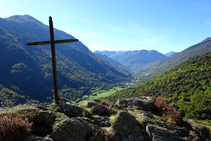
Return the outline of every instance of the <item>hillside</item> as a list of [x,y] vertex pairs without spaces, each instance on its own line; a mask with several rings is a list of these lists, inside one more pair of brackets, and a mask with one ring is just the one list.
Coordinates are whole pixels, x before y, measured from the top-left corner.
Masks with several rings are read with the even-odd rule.
[[188,118],[207,119],[211,119],[211,88],[211,52],[210,52],[203,55],[194,57],[184,62],[161,75],[144,83],[132,88],[122,90],[106,98],[114,103],[118,98],[123,97],[132,97],[136,95],[158,96],[161,95],[171,100],[171,103],[181,111],[184,117]]
[[140,80],[139,83],[145,82],[153,78],[162,74],[166,71],[187,60],[191,57],[204,54],[210,51],[211,51],[211,38],[207,38],[201,42],[186,49],[177,54],[172,57],[166,59],[162,61],[160,61],[145,69],[138,72],[134,75],[135,77],[136,78]]
[[[30,98],[44,102],[53,100],[53,84],[51,62],[51,56],[50,45],[36,46],[26,46],[26,42],[37,41],[44,41],[50,39],[49,32],[49,27],[29,15],[20,16],[19,15],[6,18],[0,18],[0,84],[24,96],[30,96]],[[91,52],[81,41],[74,43],[56,44],[56,53],[58,82],[58,86],[61,92],[68,99],[73,101],[81,97],[85,94],[89,94],[88,91],[94,86],[99,87],[103,84],[114,84],[126,80],[130,77],[130,73],[123,69],[117,67]],[[75,39],[73,36],[54,28],[55,40],[62,39]]]
[[137,72],[144,69],[149,67],[152,66],[153,63],[159,60],[163,60],[167,58],[168,57],[163,54],[158,52],[159,51],[151,50],[137,50],[133,51],[121,51],[117,52],[113,51],[96,51],[93,53],[100,53],[106,55],[111,58],[119,62],[128,68],[128,70],[132,70],[133,72]]
[[179,53],[180,52],[169,51],[171,52],[166,53],[165,56],[170,57],[171,57]]
[[116,66],[121,67],[119,68],[124,68],[125,70],[132,71],[129,69],[125,66],[119,62],[109,57],[108,56],[101,53],[94,53],[97,55],[103,58],[107,61],[115,65]]

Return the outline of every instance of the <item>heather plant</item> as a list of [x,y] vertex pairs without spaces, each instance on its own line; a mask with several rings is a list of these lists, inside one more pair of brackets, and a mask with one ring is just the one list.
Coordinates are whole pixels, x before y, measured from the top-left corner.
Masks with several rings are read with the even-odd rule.
[[108,131],[110,132],[106,131],[105,132],[104,136],[103,141],[115,141],[115,131]]
[[199,141],[200,139],[196,133],[194,131],[190,130],[189,133],[189,135],[188,140],[191,141]]
[[0,117],[0,140],[8,141],[12,141],[22,137],[23,136],[29,133],[32,129],[32,122],[30,123],[27,118],[23,119],[19,117],[17,117],[11,114],[7,114],[9,115],[1,116]]
[[108,101],[103,100],[99,102],[101,103],[99,104],[101,104],[110,108],[112,105],[113,104]]
[[168,99],[160,97],[157,97],[156,100],[155,105],[158,110],[162,112],[160,113],[164,116],[166,116],[170,118],[171,119],[171,123],[175,125],[180,125],[182,122],[182,117],[180,112],[171,104],[170,105],[170,101]]
[[31,111],[26,110],[22,110],[14,112],[11,112],[10,114],[11,116],[20,118],[24,119],[28,119],[29,122],[34,122],[37,117],[39,116],[39,112],[35,109],[33,110],[29,110]]

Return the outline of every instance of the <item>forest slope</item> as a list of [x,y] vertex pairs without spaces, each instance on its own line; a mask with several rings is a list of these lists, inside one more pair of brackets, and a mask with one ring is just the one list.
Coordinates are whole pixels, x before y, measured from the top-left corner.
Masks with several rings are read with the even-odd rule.
[[[22,95],[29,96],[33,99],[39,100],[43,102],[53,99],[53,81],[51,59],[51,54],[50,45],[36,46],[26,46],[26,42],[39,41],[46,41],[50,39],[49,31],[49,27],[29,15],[18,15],[7,18],[0,18],[0,84]],[[58,82],[58,88],[61,90],[65,89],[65,96],[67,99],[74,100],[81,97],[89,91],[94,86],[99,86],[103,83],[109,84],[124,81],[130,77],[130,73],[122,68],[117,67],[91,52],[83,43],[79,41],[80,42],[61,44],[56,44],[56,54]],[[55,40],[62,39],[76,39],[72,36],[60,30],[54,29],[55,36]]]
[[115,102],[118,98],[123,97],[130,97],[144,95],[153,96],[157,96],[161,95],[171,100],[172,104],[179,109],[186,118],[209,119],[211,119],[211,52],[210,52],[203,55],[194,57],[184,62],[161,75],[150,80],[135,87],[134,87],[120,91],[106,98],[110,101]]
[[207,37],[209,38],[207,38],[201,42],[188,48],[177,54],[172,57],[166,59],[162,61],[160,61],[154,64],[146,69],[142,70],[135,74],[135,78],[137,78],[141,81],[139,82],[145,82],[153,78],[162,74],[166,71],[187,60],[191,57],[198,56],[196,55],[201,55],[211,51],[211,38]]
[[93,52],[96,53],[100,53],[109,57],[119,62],[128,68],[128,70],[132,70],[134,73],[147,68],[150,66],[152,66],[153,62],[155,62],[159,60],[163,60],[167,58],[165,55],[155,50],[135,50],[133,51],[98,51]]

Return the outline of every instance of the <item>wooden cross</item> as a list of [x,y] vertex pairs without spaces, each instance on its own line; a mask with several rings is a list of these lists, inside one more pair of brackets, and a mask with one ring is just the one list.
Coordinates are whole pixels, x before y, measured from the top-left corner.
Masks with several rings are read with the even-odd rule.
[[50,15],[49,19],[49,23],[50,35],[50,41],[43,41],[33,42],[29,42],[25,45],[31,46],[29,45],[42,45],[51,44],[52,61],[53,74],[54,82],[54,87],[55,99],[55,103],[58,104],[59,102],[58,89],[57,78],[56,63],[55,47],[55,44],[60,43],[65,43],[76,42],[79,40],[77,39],[72,39],[58,40],[54,40],[54,36],[53,25],[52,18]]

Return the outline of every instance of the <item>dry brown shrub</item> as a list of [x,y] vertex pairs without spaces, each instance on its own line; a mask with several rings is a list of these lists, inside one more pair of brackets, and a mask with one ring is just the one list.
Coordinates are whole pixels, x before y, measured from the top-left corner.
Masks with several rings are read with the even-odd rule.
[[110,108],[112,105],[113,104],[108,101],[102,100],[101,99],[100,104],[101,104],[105,106]]
[[161,111],[162,114],[170,118],[171,118],[171,120],[172,124],[176,125],[180,125],[182,122],[182,117],[180,112],[171,104],[170,105],[170,101],[168,99],[161,97],[157,97],[156,100],[155,105],[158,110]]

